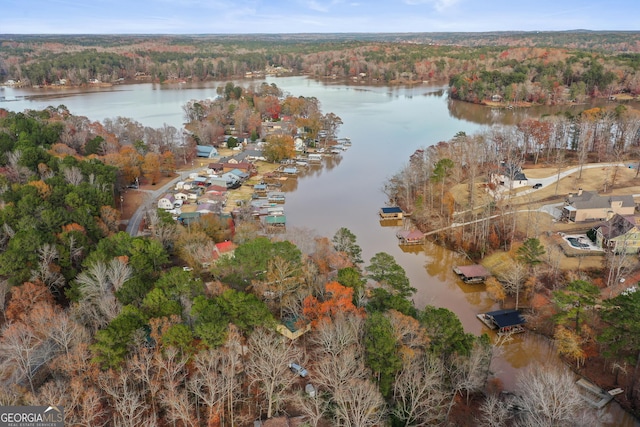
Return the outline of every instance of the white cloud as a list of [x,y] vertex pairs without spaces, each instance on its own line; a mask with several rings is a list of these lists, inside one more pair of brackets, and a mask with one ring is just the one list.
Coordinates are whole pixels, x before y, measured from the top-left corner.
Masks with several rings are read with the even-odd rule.
[[325,13],[330,11],[328,7],[325,3],[321,3],[317,1],[313,0],[311,0],[306,2],[306,6],[310,9],[316,11]]
[[411,6],[427,4],[432,4],[434,8],[438,11],[443,11],[450,8],[461,0],[403,0],[405,4],[411,5]]

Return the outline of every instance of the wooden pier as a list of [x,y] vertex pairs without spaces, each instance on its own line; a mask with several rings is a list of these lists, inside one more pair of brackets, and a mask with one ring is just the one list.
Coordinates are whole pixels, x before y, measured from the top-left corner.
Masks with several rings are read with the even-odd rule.
[[[575,382],[579,386],[581,393],[581,397],[590,405],[595,408],[600,409],[609,403],[613,398],[614,394],[605,391],[596,385],[583,378],[582,378]],[[613,392],[618,390],[612,390]]]

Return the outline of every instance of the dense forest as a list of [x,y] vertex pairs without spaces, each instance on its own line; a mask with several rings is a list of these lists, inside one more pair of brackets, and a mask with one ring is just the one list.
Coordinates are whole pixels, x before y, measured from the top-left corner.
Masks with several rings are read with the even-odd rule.
[[471,102],[482,102],[496,98],[511,103],[529,102],[544,104],[579,102],[587,98],[625,93],[634,96],[640,93],[638,70],[640,63],[640,34],[625,32],[575,32],[546,33],[452,33],[380,34],[305,35],[211,36],[4,36],[0,41],[0,81],[11,80],[20,84],[37,86],[64,85],[110,84],[137,80],[166,81],[200,81],[263,76],[265,72],[305,74],[318,78],[337,78],[383,84],[416,83],[425,81],[450,82],[452,97]]

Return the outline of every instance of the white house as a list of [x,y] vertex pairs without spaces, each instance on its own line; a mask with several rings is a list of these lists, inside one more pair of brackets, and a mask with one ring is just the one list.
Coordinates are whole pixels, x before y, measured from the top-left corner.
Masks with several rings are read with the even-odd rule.
[[295,151],[299,151],[301,152],[305,150],[306,146],[306,145],[303,139],[299,137],[296,137],[294,140],[294,147]]
[[174,203],[176,199],[175,198],[173,194],[167,193],[159,199],[158,200],[158,208],[168,210],[173,209],[175,208]]
[[174,198],[177,200],[187,201],[189,198],[190,193],[185,191],[181,191],[174,194]]
[[499,186],[503,186],[510,189],[520,188],[528,185],[528,179],[519,167],[515,165],[508,165],[502,162],[499,172],[491,174],[491,182]]

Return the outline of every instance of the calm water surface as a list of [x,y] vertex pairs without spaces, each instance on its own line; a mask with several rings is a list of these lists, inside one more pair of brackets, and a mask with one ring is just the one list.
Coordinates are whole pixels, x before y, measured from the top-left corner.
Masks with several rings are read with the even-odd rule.
[[[350,137],[353,145],[342,154],[329,160],[321,167],[311,168],[296,180],[288,184],[286,208],[288,226],[308,229],[320,236],[332,237],[340,227],[346,227],[356,235],[366,263],[378,252],[388,252],[403,267],[417,291],[413,301],[420,309],[427,304],[450,309],[459,316],[467,332],[478,334],[489,331],[476,319],[476,314],[498,308],[487,296],[483,286],[468,286],[459,281],[451,269],[466,260],[459,255],[432,244],[406,251],[398,246],[395,234],[400,227],[381,225],[377,211],[385,205],[386,197],[381,190],[386,181],[404,166],[414,151],[452,138],[459,130],[470,134],[492,125],[511,125],[525,118],[527,113],[521,110],[505,112],[448,100],[445,87],[422,85],[404,88],[373,87],[341,84],[328,84],[300,77],[266,79],[292,95],[318,98],[323,112],[333,112],[343,120],[339,137]],[[100,121],[118,116],[129,117],[147,126],[158,128],[166,123],[179,129],[183,126],[182,105],[192,99],[199,100],[216,97],[216,87],[224,83],[210,83],[198,85],[159,85],[146,83],[85,91],[52,91],[6,88],[0,92],[0,108],[19,111],[63,104],[74,114]],[[508,389],[514,389],[517,372],[533,364],[560,363],[548,341],[533,334],[521,334],[511,342],[502,346],[492,368]],[[638,422],[614,404],[610,404],[599,416],[605,426],[640,426]]]

